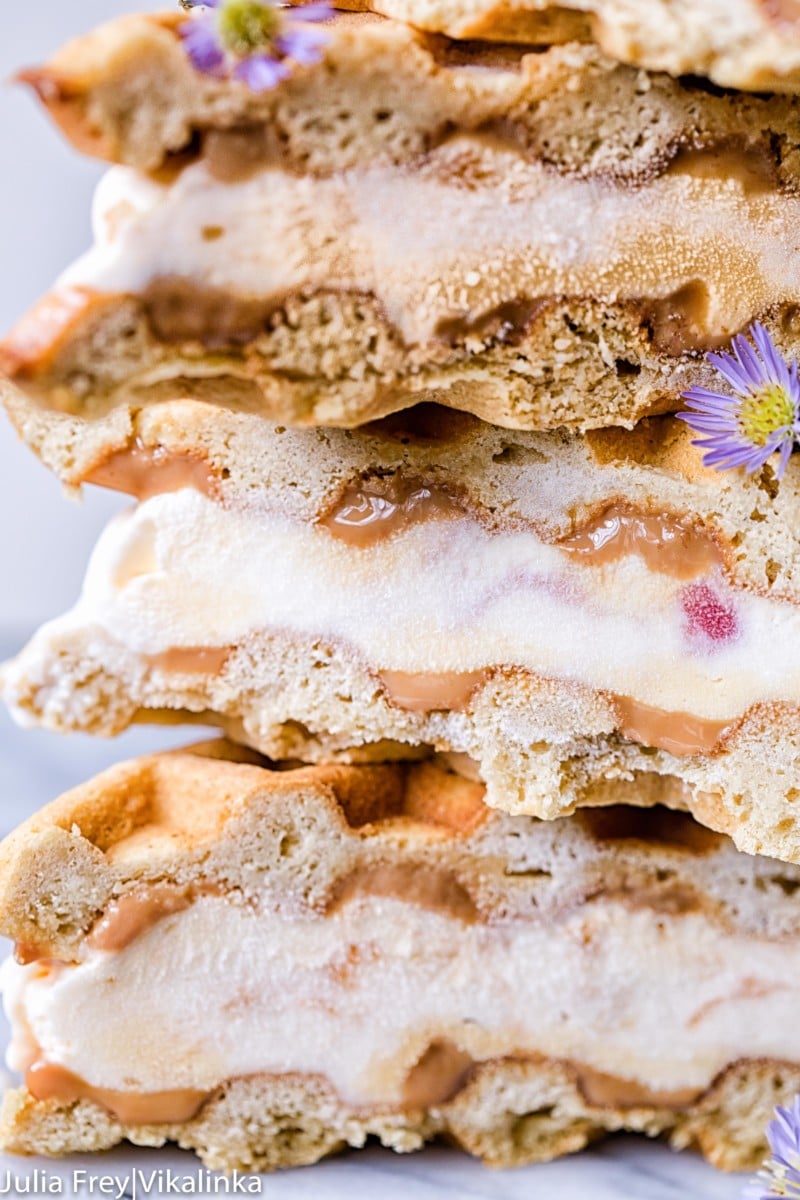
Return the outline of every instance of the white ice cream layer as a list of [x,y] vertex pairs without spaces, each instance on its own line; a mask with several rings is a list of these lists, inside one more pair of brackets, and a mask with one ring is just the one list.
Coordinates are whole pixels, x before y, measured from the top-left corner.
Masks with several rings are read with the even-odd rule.
[[[100,538],[89,567],[81,600],[71,612],[43,627],[20,660],[20,670],[40,654],[49,658],[74,629],[100,629],[134,652],[152,656],[172,648],[227,647],[264,631],[325,640],[358,657],[370,670],[416,673],[469,672],[500,665],[518,666],[545,677],[564,679],[632,698],[645,705],[715,720],[737,718],[756,702],[800,702],[800,607],[733,588],[720,575],[689,583],[649,570],[637,555],[604,565],[588,565],[525,530],[488,531],[470,517],[421,523],[369,548],[347,545],[322,528],[272,512],[226,508],[192,489],[156,496],[112,521]],[[691,628],[685,600],[700,585],[732,616],[733,636],[716,641]],[[6,679],[13,691],[15,667],[12,663]]]
[[[438,322],[460,314],[485,312],[514,297],[597,296],[603,300],[666,296],[699,279],[709,289],[708,328],[733,332],[770,305],[795,301],[800,288],[800,258],[796,252],[800,198],[776,191],[748,191],[738,180],[667,173],[636,190],[607,181],[566,178],[542,164],[524,161],[517,153],[463,134],[433,151],[426,165],[361,167],[326,178],[303,177],[272,167],[236,183],[216,181],[201,160],[167,184],[124,168],[113,168],[99,188],[95,209],[96,246],[64,275],[61,282],[113,293],[140,292],[156,277],[173,275],[248,297],[280,298],[297,290],[341,289],[373,294],[409,345],[434,339]],[[463,184],[464,157],[474,164]]]
[[10,1064],[24,1067],[31,1034],[48,1062],[60,1064],[93,1086],[123,1091],[153,1092],[179,1088],[210,1089],[228,1078],[262,1072],[323,1074],[347,1102],[368,1104],[399,1102],[407,1072],[435,1038],[447,1037],[478,1060],[506,1054],[539,1053],[580,1064],[655,1089],[706,1088],[721,1069],[742,1057],[800,1061],[800,943],[729,934],[697,912],[674,916],[600,900],[546,920],[471,926],[393,899],[357,899],[329,918],[260,913],[211,896],[162,921],[119,953],[90,952],[85,961],[43,977],[37,966],[5,965],[5,1003],[17,1034]]

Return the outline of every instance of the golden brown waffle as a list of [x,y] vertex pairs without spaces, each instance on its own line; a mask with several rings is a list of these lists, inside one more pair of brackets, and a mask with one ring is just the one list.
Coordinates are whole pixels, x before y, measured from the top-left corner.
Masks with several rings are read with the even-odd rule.
[[[299,70],[273,90],[259,93],[196,72],[186,58],[176,32],[182,16],[173,13],[124,16],[68,43],[47,65],[20,73],[77,148],[97,157],[155,171],[179,156],[209,156],[231,164],[249,148],[252,167],[260,158],[318,176],[377,161],[415,164],[450,133],[503,132],[517,143],[521,157],[537,158],[563,173],[643,181],[660,174],[686,149],[760,148],[773,154],[776,177],[793,184],[798,168],[790,149],[797,142],[798,104],[792,96],[753,96],[710,88],[693,79],[677,79],[658,73],[646,78],[585,43],[512,47],[425,37],[402,22],[339,13],[325,28],[328,38],[323,63]],[[251,135],[251,142],[220,139],[225,132]],[[274,132],[259,145],[256,135],[260,128]]]
[[372,0],[344,0],[340,7],[356,10],[372,10],[427,30],[460,38],[510,42],[550,44],[575,40],[594,41],[609,55],[639,67],[681,75],[706,76],[724,87],[795,92],[800,85],[800,51],[799,14],[793,0],[734,0],[699,0],[687,5],[674,0]]
[[123,172],[104,184],[97,222],[98,244],[12,332],[0,352],[0,369],[41,405],[91,418],[184,394],[248,408],[284,424],[352,426],[430,399],[510,428],[600,427],[675,409],[686,386],[711,381],[703,356],[760,317],[786,351],[798,352],[796,256],[798,101],[793,97],[734,94],[621,66],[591,46],[573,43],[533,51],[440,41],[383,18],[344,14],[333,20],[325,58],[264,95],[196,73],[185,57],[173,17],[126,17],[67,47],[50,65],[27,75],[78,146],[155,173],[146,180]]
[[[482,788],[433,761],[391,766],[277,767],[218,742],[192,749],[121,764],[48,806],[7,839],[0,853],[0,930],[16,940],[26,967],[6,968],[17,1054],[28,1055],[39,1033],[35,1008],[20,1007],[19,983],[54,989],[95,971],[82,997],[75,1044],[105,1062],[103,1080],[53,1079],[58,1062],[34,1044],[29,1087],[52,1092],[47,1100],[24,1088],[6,1097],[1,1135],[5,1150],[51,1154],[108,1148],[124,1138],[153,1146],[171,1139],[196,1150],[211,1167],[261,1169],[304,1163],[373,1134],[400,1151],[443,1133],[495,1166],[542,1160],[575,1150],[605,1131],[627,1129],[669,1136],[675,1146],[697,1145],[714,1164],[732,1169],[754,1165],[763,1151],[763,1129],[771,1108],[800,1085],[794,1022],[765,1020],[796,1002],[800,932],[797,904],[798,869],[740,855],[726,838],[707,832],[681,814],[618,807],[588,812],[555,825],[494,813],[482,804]],[[249,1076],[197,1081],[192,1116],[149,1122],[142,1114],[156,1102],[145,1086],[153,1072],[180,1071],[184,1090],[193,1081],[169,1040],[169,998],[201,947],[178,955],[169,951],[179,925],[202,911],[212,944],[232,915],[280,939],[296,973],[288,992],[262,989],[256,1012],[262,1030],[307,1003],[303,971],[324,997],[333,985],[340,1014],[364,1002],[366,983],[406,963],[392,979],[396,1002],[377,1021],[382,1066],[371,1075],[376,1095],[405,1073],[399,1100],[348,1102],[319,1070],[290,1071],[256,1060]],[[654,1083],[666,1070],[655,1043],[617,1054],[618,1028],[658,1004],[652,991],[659,958],[675,969],[668,1088]],[[527,1035],[456,1020],[471,1009],[469,940],[478,937],[487,949],[476,969],[490,973],[489,1002],[540,1013]],[[418,991],[409,1010],[403,982],[420,960],[396,949],[417,926],[425,934],[418,953],[447,983],[449,999],[436,1020],[422,1022],[428,992]],[[220,980],[236,979],[252,942],[226,943],[225,971],[206,975],[201,1011],[218,1015],[222,1047],[235,998],[221,1006]],[[514,938],[540,932],[553,951],[517,976],[520,997],[510,1002],[505,974],[513,969]],[[136,1059],[140,1093],[88,1090],[102,1083],[107,1090],[146,1018],[148,1049]],[[577,953],[587,974],[557,982],[563,1026],[541,1005],[564,953]],[[584,1060],[563,1053],[571,1008],[587,1003],[598,1024],[583,1031]],[[130,963],[139,953],[147,963],[147,1015],[137,1012]],[[105,970],[114,978],[114,1003],[91,1017]],[[314,946],[325,936],[346,956],[325,966]],[[607,1026],[602,1012],[609,1001],[623,1005],[631,1016]],[[141,909],[143,896],[181,897],[158,911]],[[181,1015],[183,1036],[191,1036],[197,1010],[189,1004]],[[729,1012],[718,1005],[744,1005],[731,1043]],[[209,1055],[195,1051],[191,1070],[202,1076]],[[49,1035],[66,1015],[56,1000]],[[127,1037],[115,1039],[116,1020],[125,1020]],[[157,1102],[174,1104],[176,1093],[162,1093]],[[358,941],[364,920],[372,941]],[[347,1043],[357,1060],[360,1038]]]
[[[471,756],[489,787],[490,804],[551,819],[592,802],[602,781],[652,774],[651,801],[688,809],[703,823],[730,834],[741,848],[796,862],[800,850],[794,784],[798,770],[796,633],[798,606],[798,475],[793,460],[780,487],[768,469],[753,477],[705,470],[686,426],[669,418],[587,435],[511,433],[441,409],[421,409],[359,431],[276,429],[258,417],[186,401],[153,406],[130,421],[118,413],[93,425],[14,401],[10,410],[24,436],[70,485],[91,478],[153,498],[108,528],[78,609],[48,625],[4,672],[4,694],[19,719],[59,730],[115,734],[135,720],[169,717],[214,723],[272,757],[306,759],[403,757],[422,744]],[[364,527],[343,525],[359,507],[395,515]],[[607,539],[606,552],[592,557],[592,538]],[[554,650],[561,628],[572,630],[570,642]],[[626,542],[625,521],[643,536]],[[502,621],[491,614],[500,601],[507,604]],[[281,587],[298,597],[287,608]]]

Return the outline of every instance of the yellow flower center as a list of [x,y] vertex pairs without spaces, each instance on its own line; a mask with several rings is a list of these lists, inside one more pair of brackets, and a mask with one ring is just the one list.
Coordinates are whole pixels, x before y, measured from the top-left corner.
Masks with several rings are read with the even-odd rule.
[[270,48],[282,25],[282,18],[278,9],[273,5],[256,0],[227,0],[218,11],[218,26],[220,39],[224,47],[238,58],[245,58],[258,51]]
[[781,384],[769,383],[749,393],[743,398],[738,419],[740,429],[749,442],[757,446],[763,446],[776,431],[787,426],[791,427],[794,422],[794,406],[791,396]]

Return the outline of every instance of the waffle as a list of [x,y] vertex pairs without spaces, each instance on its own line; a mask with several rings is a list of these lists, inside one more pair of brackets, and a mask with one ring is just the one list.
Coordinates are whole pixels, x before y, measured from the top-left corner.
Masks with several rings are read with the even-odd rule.
[[725,837],[707,832],[681,813],[618,807],[584,812],[556,825],[490,811],[480,784],[461,778],[436,759],[411,764],[279,768],[220,743],[121,764],[45,808],[7,840],[0,851],[0,930],[17,942],[17,960],[4,966],[4,993],[14,1032],[9,1060],[27,1082],[5,1098],[0,1136],[4,1150],[52,1155],[109,1148],[124,1138],[152,1147],[171,1140],[196,1151],[211,1168],[258,1170],[307,1163],[372,1136],[403,1152],[442,1134],[490,1164],[502,1166],[554,1158],[620,1128],[669,1137],[675,1147],[694,1146],[727,1170],[753,1166],[765,1151],[762,1131],[773,1104],[800,1088],[800,1046],[796,1022],[799,940],[797,868],[739,854]]
[[269,426],[262,418],[187,401],[150,407],[123,428],[116,415],[93,426],[93,444],[81,423],[24,407],[15,411],[24,434],[72,486],[88,479],[137,493],[142,503],[114,520],[99,540],[76,608],[44,627],[3,673],[3,693],[18,720],[58,730],[115,734],[137,719],[209,721],[271,757],[310,760],[403,757],[420,744],[469,757],[488,786],[489,804],[550,819],[595,802],[598,784],[652,774],[658,801],[690,810],[698,820],[733,837],[741,849],[794,861],[800,853],[796,812],[798,665],[797,463],[792,462],[780,486],[768,468],[753,478],[705,470],[686,426],[670,418],[588,435],[510,433],[444,410],[423,408],[361,431],[295,431]]
[[346,0],[339,7],[356,10],[369,9],[433,32],[446,34],[454,38],[545,44],[581,40],[596,42],[608,55],[632,65],[676,75],[702,75],[727,88],[796,92],[800,86],[800,12],[792,0],[735,0],[696,0],[688,4],[675,0],[543,0]]
[[196,73],[186,59],[172,18],[127,17],[78,42],[29,78],[76,143],[125,164],[106,176],[96,200],[95,245],[11,333],[0,351],[0,369],[42,406],[92,418],[182,394],[226,401],[292,425],[352,426],[430,400],[514,429],[601,428],[676,409],[685,387],[711,382],[704,355],[760,317],[786,352],[798,352],[798,101],[793,97],[735,94],[619,65],[592,46],[569,42],[539,51],[441,42],[384,18],[342,14],[330,24],[326,56],[265,95]]

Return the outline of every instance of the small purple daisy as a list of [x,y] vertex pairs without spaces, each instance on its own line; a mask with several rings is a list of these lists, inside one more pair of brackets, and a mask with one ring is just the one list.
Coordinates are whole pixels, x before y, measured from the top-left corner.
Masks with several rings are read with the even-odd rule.
[[763,325],[754,322],[749,332],[753,343],[741,334],[732,339],[732,353],[710,353],[707,358],[734,392],[730,395],[695,386],[684,393],[690,411],[676,414],[701,436],[692,443],[704,450],[703,465],[720,469],[743,467],[748,474],[760,469],[774,453],[780,452],[777,477],[782,477],[796,440],[800,437],[800,387],[797,362],[786,363]]
[[201,9],[179,28],[187,55],[196,69],[204,73],[235,78],[255,92],[262,92],[273,88],[291,73],[292,64],[306,65],[319,61],[328,38],[324,31],[308,27],[331,18],[333,9],[326,3],[312,3],[292,8],[273,0],[181,0],[182,6],[189,10]]
[[743,1200],[772,1200],[777,1197],[800,1198],[800,1096],[797,1096],[789,1108],[775,1108],[775,1116],[768,1126],[767,1135],[771,1150],[771,1156],[762,1169],[746,1188],[743,1194]]

